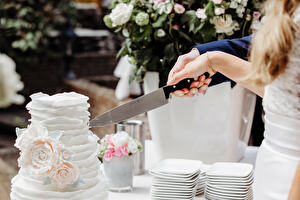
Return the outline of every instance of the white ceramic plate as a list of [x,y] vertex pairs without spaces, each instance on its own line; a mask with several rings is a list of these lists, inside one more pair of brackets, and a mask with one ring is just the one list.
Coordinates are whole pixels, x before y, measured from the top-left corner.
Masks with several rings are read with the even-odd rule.
[[232,196],[230,197],[222,195],[211,194],[211,193],[205,191],[205,197],[210,197],[210,199],[223,200],[246,200],[250,197],[234,197]]
[[191,174],[195,174],[198,170],[200,173],[201,165],[202,167],[202,162],[197,160],[177,159],[165,159],[155,165],[150,171],[153,172],[164,173],[182,175],[187,174],[185,175]]
[[161,173],[149,171],[149,174],[156,178],[158,178],[172,180],[185,181],[197,179],[198,181],[199,177],[199,171],[193,174],[191,174],[184,176],[175,175],[171,174]]
[[151,192],[151,196],[154,197],[167,197],[171,198],[171,197],[176,198],[187,199],[192,198],[196,195],[195,194],[183,195],[185,194],[179,195],[181,194],[168,193],[170,194],[166,193],[155,193]]
[[187,193],[192,192],[196,189],[194,188],[177,188],[163,187],[159,187],[153,186],[152,185],[151,190],[156,191],[163,191],[170,192],[168,191],[173,192],[185,192]]
[[179,197],[181,198],[167,197],[155,196],[151,196],[151,199],[156,200],[172,200],[177,199],[188,200],[192,200],[195,198],[193,197],[189,198],[185,198]]
[[238,186],[224,186],[216,185],[206,184],[206,187],[211,187],[217,189],[225,190],[230,191],[247,191],[249,190],[249,186],[244,187]]
[[236,195],[234,194],[241,195],[247,195],[249,192],[249,190],[239,191],[230,190],[226,189],[221,189],[207,186],[206,189],[212,191],[214,191],[220,193],[228,194],[232,194]]
[[[228,199],[223,197],[213,196],[212,196],[209,194],[204,193],[205,199],[210,200],[240,200],[238,199],[228,198]],[[247,197],[241,200],[252,200],[252,196],[248,196],[250,197]]]
[[252,171],[248,176],[244,177],[227,176],[207,176],[205,177],[209,180],[215,179],[213,180],[218,179],[216,180],[220,179],[236,181],[245,180],[249,180],[254,178],[254,172]]
[[248,177],[253,171],[253,167],[251,164],[241,163],[223,162],[218,162],[214,164],[207,170],[206,174],[208,177],[213,176],[236,177]]
[[227,186],[229,187],[234,186],[249,187],[251,184],[252,186],[253,181],[253,179],[251,182],[245,183],[228,182],[216,181],[218,182],[214,181],[207,181],[207,184],[219,186]]
[[195,183],[191,184],[187,184],[175,183],[174,184],[168,183],[152,183],[152,186],[156,187],[160,187],[175,188],[193,188],[197,186],[197,184]]
[[194,179],[186,180],[170,179],[158,177],[154,177],[153,180],[153,182],[164,182],[175,183],[173,182],[178,183],[197,183],[198,179],[196,176]]
[[215,194],[221,196],[236,198],[246,198],[246,197],[248,193],[248,192],[244,194],[235,194],[228,192],[230,193],[226,192],[228,193],[223,192],[219,192],[211,189],[212,188],[206,188],[205,192],[212,194]]

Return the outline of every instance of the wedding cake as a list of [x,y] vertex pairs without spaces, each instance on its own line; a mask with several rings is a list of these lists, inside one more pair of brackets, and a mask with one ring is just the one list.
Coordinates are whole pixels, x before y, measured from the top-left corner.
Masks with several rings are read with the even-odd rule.
[[20,156],[18,160],[18,164],[20,168],[19,172],[12,180],[11,200],[41,200],[45,199],[50,200],[103,200],[108,198],[107,188],[104,177],[100,170],[100,162],[97,157],[99,150],[99,146],[97,142],[99,138],[90,131],[88,125],[90,115],[88,111],[89,106],[87,97],[73,92],[57,94],[52,96],[41,93],[37,93],[31,96],[32,101],[26,106],[31,115],[30,124],[26,129],[17,129],[17,139],[15,145],[20,151]]

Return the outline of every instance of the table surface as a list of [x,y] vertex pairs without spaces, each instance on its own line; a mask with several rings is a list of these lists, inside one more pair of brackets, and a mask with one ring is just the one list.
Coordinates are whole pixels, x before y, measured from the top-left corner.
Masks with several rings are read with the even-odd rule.
[[[141,200],[150,199],[150,190],[152,178],[147,172],[145,174],[137,176],[134,177],[133,186],[133,191],[125,193],[121,193],[109,192],[109,199],[112,200]],[[249,146],[246,150],[244,158],[239,162],[245,163],[249,163],[254,165],[258,148],[259,147],[255,147]],[[152,141],[146,141],[145,146],[145,161],[146,169],[149,169],[152,165],[151,153],[152,147]],[[193,200],[203,200],[206,198],[202,197],[195,197],[195,199]]]

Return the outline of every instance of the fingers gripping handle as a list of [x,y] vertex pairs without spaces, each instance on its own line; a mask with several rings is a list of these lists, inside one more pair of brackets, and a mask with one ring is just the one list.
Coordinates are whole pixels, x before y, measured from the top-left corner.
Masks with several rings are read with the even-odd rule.
[[[191,85],[194,80],[194,78],[187,78],[189,79],[185,79],[174,85],[164,86],[163,88],[165,95],[167,99],[169,98],[171,93],[176,91],[177,90],[181,90],[185,88],[190,88]],[[205,75],[204,73],[206,79],[210,77],[210,74],[206,72]]]

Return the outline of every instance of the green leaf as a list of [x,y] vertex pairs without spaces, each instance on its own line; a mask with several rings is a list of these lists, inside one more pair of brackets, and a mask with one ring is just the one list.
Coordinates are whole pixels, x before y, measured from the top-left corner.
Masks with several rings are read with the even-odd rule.
[[164,14],[160,16],[157,21],[152,24],[152,27],[157,28],[164,26],[163,25],[163,24],[167,18],[167,14]]

